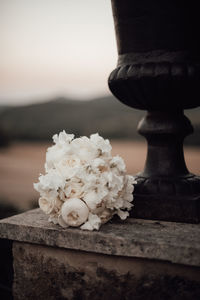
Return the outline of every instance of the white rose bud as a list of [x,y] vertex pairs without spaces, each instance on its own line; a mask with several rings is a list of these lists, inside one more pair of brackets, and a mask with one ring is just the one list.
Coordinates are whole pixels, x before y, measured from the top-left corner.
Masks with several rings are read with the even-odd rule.
[[77,198],[71,198],[64,203],[61,209],[61,215],[63,220],[66,224],[70,226],[77,227],[84,223],[88,218],[89,212],[89,210],[86,204],[81,200]]

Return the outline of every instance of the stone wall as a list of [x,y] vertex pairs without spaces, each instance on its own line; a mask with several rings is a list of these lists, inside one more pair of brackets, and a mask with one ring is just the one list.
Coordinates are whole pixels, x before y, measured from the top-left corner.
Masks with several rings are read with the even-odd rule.
[[46,299],[50,300],[59,299],[70,299],[83,300],[92,299],[94,300],[107,299],[119,300],[124,299],[146,299],[151,300],[169,299],[173,300],[182,299],[199,299],[200,295],[200,269],[163,262],[157,261],[117,256],[92,253],[74,250],[60,249],[38,245],[16,242],[13,244],[14,268],[15,275],[13,292],[15,300],[34,299],[40,300]]
[[11,290],[15,300],[30,299],[36,300],[52,299],[85,300],[89,299],[96,300],[116,299],[153,300],[195,300],[200,298],[200,225],[152,221],[148,220],[129,219],[124,222],[114,220],[102,226],[100,231],[87,232],[74,228],[64,229],[47,221],[47,216],[38,209],[5,219],[0,221],[0,233],[2,253],[0,260],[0,299],[12,299]]

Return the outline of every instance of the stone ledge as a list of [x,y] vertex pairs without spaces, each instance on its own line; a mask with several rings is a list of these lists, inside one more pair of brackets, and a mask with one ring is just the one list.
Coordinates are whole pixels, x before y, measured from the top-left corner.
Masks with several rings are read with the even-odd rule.
[[168,261],[172,263],[194,266],[200,266],[200,224],[189,224],[146,220],[129,218],[124,222],[114,220],[102,226],[100,231],[87,232],[76,228],[70,228],[64,229],[57,225],[52,224],[47,221],[48,217],[39,209],[35,209],[0,221],[0,238],[23,242],[76,250],[112,255]]

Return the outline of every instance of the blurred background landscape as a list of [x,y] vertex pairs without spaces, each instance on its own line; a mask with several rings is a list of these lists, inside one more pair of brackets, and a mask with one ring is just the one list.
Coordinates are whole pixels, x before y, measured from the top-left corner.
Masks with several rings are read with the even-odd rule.
[[[58,1],[50,0],[0,0],[0,44],[1,48],[0,63],[0,218],[37,206],[38,193],[33,190],[33,183],[43,171],[46,150],[52,143],[52,136],[64,129],[68,133],[72,133],[78,136],[89,135],[97,132],[105,138],[110,138],[113,149],[113,155],[118,154],[123,157],[127,165],[127,172],[131,174],[139,172],[144,167],[146,152],[146,144],[144,139],[137,134],[137,124],[146,112],[129,108],[121,103],[112,96],[107,87],[107,79],[111,71],[115,68],[117,61],[117,55],[110,1],[104,0],[90,0],[80,1],[62,0]],[[190,171],[200,175],[200,108],[184,112],[190,118],[195,130],[194,134],[186,138],[185,143],[186,162]]]
[[[1,144],[0,151],[0,189],[1,217],[32,208],[37,206],[38,193],[33,189],[33,182],[36,182],[39,174],[43,172],[43,168],[45,160],[45,154],[48,147],[52,145],[52,138],[53,134],[58,133],[64,129],[68,133],[74,133],[77,137],[85,135],[88,136],[93,133],[97,132],[105,138],[110,138],[113,149],[113,155],[118,154],[123,157],[126,163],[128,173],[133,174],[141,171],[144,165],[146,153],[146,144],[144,138],[137,134],[137,124],[145,112],[132,109],[122,104],[111,96],[109,96],[87,101],[70,100],[65,98],[60,98],[45,102],[35,104],[19,106],[1,106],[0,111],[0,140]],[[200,136],[199,109],[186,112],[195,126],[195,133],[187,138],[185,143],[186,145],[185,149],[186,159],[189,169],[193,172],[199,174],[200,168]]]

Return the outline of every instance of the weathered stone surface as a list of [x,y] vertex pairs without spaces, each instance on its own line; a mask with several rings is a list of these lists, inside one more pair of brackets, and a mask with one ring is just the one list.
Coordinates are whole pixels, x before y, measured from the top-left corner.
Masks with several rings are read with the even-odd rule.
[[28,212],[5,219],[0,221],[0,237],[12,240],[63,248],[70,249],[121,256],[162,260],[180,264],[195,266],[200,266],[200,224],[189,224],[170,222],[162,222],[128,218],[125,222],[114,220],[107,224],[103,225],[99,231],[90,232],[81,230],[77,228],[70,228],[64,229],[57,225],[52,224],[47,221],[47,217],[39,208]]
[[89,299],[96,300],[128,300],[132,299],[137,300],[183,300],[200,299],[200,268],[178,265],[165,262],[156,261],[126,257],[100,254],[49,247],[18,242],[13,242],[14,268],[15,275],[13,291],[15,300],[34,299],[40,300],[49,299],[47,300],[64,299],[85,300]]

